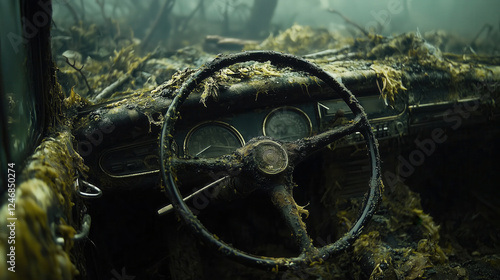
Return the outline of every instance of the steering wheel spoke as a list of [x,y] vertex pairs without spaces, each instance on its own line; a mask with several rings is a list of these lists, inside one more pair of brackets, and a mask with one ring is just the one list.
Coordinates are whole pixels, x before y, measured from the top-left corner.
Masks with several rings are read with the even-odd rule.
[[172,157],[170,161],[172,168],[177,171],[198,172],[211,172],[215,173],[222,172],[226,173],[229,175],[233,174],[237,174],[241,169],[243,165],[237,158],[235,155],[226,155],[215,158],[184,158]]
[[304,207],[299,206],[295,201],[291,193],[286,189],[284,185],[278,185],[271,189],[271,197],[273,205],[277,208],[284,218],[287,225],[291,231],[292,236],[302,253],[308,253],[317,250],[313,245],[312,241],[307,232],[306,225],[302,218],[303,213],[307,217],[309,214],[308,210],[305,210]]
[[362,117],[363,116],[357,115],[354,119],[347,124],[342,125],[321,133],[312,137],[302,138],[293,142],[285,144],[290,156],[290,160],[295,162],[299,161],[313,153],[319,150],[324,148],[328,145],[341,138],[354,133],[360,130]]

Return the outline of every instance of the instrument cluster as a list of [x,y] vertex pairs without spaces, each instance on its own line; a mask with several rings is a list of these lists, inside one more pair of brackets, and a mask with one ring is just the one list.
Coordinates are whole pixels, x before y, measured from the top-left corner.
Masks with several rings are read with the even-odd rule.
[[[178,149],[177,149],[179,157],[204,158],[213,158],[232,153],[237,149],[244,146],[246,142],[255,137],[262,136],[268,136],[281,141],[293,141],[305,137],[311,136],[313,132],[318,130],[317,111],[312,103],[299,106],[302,108],[291,106],[282,106],[277,108],[263,109],[214,120],[202,121],[186,127],[181,125],[174,136]],[[110,177],[121,178],[140,176],[159,172],[159,160],[156,140],[120,147],[104,152],[99,161],[100,169]]]
[[[261,121],[251,119],[253,118],[245,114],[231,118],[228,122],[218,120],[202,122],[190,129],[184,139],[183,144],[183,152],[185,156],[210,158],[228,154],[245,145],[245,142],[256,136],[268,136],[280,141],[293,141],[305,137],[311,136],[312,130],[312,123],[310,118],[307,113],[297,107],[287,106],[283,106],[271,110],[265,115]],[[253,114],[263,115],[259,112]]]

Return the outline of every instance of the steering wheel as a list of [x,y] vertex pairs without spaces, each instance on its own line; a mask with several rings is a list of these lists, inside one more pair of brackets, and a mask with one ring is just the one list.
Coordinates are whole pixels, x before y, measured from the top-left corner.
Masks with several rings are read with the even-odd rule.
[[[260,267],[285,269],[310,264],[327,258],[349,248],[360,235],[363,228],[371,218],[380,200],[383,185],[381,177],[380,158],[377,143],[363,108],[355,97],[345,86],[319,67],[305,60],[292,55],[269,51],[253,51],[227,55],[220,55],[191,75],[177,91],[165,115],[160,138],[160,148],[161,170],[168,197],[177,212],[187,224],[201,239],[229,257],[243,263]],[[179,116],[179,108],[198,84],[218,71],[234,64],[248,61],[269,62],[279,67],[290,67],[297,71],[305,72],[320,79],[341,97],[354,114],[354,118],[348,124],[336,127],[320,134],[290,142],[283,142],[267,137],[256,137],[233,153],[215,158],[179,158],[174,151],[174,126]],[[294,238],[301,251],[297,257],[267,257],[254,255],[232,247],[209,232],[184,202],[176,183],[176,171],[181,169],[214,172],[231,170],[246,181],[253,180],[252,184],[245,183],[245,189],[248,193],[258,188],[268,193],[274,205],[281,213]],[[363,135],[368,149],[371,171],[369,182],[369,189],[365,195],[360,213],[356,221],[345,235],[334,242],[319,248],[313,244],[300,215],[305,211],[296,204],[292,195],[293,181],[292,175],[294,167],[305,158],[336,140],[359,131]]]

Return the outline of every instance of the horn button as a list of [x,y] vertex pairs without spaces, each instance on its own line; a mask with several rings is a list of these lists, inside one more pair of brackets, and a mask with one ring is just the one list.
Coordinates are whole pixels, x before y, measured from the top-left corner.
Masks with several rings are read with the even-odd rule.
[[269,175],[274,175],[280,173],[286,169],[288,165],[288,158],[286,150],[279,144],[273,141],[269,140],[263,140],[258,142],[254,149],[254,159],[258,169],[262,172]]

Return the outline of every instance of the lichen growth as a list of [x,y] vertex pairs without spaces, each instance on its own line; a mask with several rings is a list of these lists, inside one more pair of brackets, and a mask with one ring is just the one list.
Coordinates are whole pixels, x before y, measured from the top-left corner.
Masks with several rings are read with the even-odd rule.
[[372,64],[371,69],[375,71],[377,75],[377,78],[381,80],[381,85],[377,83],[379,87],[380,93],[386,104],[394,105],[395,101],[395,96],[401,91],[405,91],[408,89],[403,86],[402,75],[401,71],[396,70],[389,66],[381,64]]

